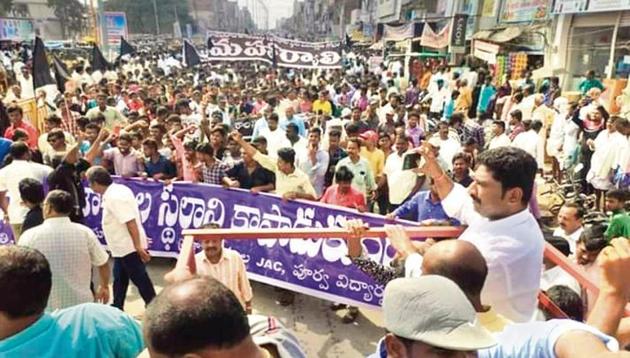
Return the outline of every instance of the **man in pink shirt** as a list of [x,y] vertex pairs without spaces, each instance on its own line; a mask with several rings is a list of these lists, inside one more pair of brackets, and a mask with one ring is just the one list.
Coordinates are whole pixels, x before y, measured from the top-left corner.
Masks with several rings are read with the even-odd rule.
[[31,124],[27,122],[23,121],[23,112],[22,108],[15,104],[11,105],[7,108],[7,113],[11,122],[11,126],[6,129],[4,133],[4,137],[8,139],[13,140],[13,136],[16,130],[20,129],[24,131],[28,134],[28,138],[27,143],[30,149],[35,150],[37,149],[37,141],[39,137],[39,133],[37,129]]
[[335,174],[336,185],[329,186],[320,200],[320,201],[324,203],[352,208],[356,209],[360,212],[364,212],[366,208],[365,197],[361,192],[351,186],[354,175],[346,166],[342,166]]
[[[124,133],[119,136],[117,143],[117,147],[108,149],[103,152],[103,160],[107,161],[108,165],[113,165],[115,174],[125,177],[138,177],[144,170],[143,159],[140,153],[132,148],[132,137],[128,134]],[[111,138],[104,143],[108,143]]]

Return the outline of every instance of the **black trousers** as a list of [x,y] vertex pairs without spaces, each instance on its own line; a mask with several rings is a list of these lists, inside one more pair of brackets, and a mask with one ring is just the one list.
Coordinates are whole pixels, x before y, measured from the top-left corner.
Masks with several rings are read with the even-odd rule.
[[146,306],[156,295],[152,282],[146,270],[145,264],[141,260],[137,252],[133,252],[123,257],[118,257],[114,258],[113,273],[114,278],[113,285],[113,293],[114,295],[113,306],[123,310],[130,279],[138,289],[140,294]]

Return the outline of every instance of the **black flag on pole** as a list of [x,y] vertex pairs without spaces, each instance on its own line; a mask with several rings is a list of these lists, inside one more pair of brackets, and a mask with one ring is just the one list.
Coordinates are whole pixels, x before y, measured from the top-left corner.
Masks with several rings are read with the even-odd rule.
[[136,49],[128,42],[121,36],[120,51],[119,57],[120,56],[121,57],[128,54],[132,54],[136,52]]
[[70,80],[70,76],[67,68],[63,62],[56,56],[53,55],[53,70],[55,74],[55,78],[58,90],[62,93],[66,92],[65,91],[65,83]]
[[92,49],[91,66],[93,71],[100,71],[103,73],[109,69],[111,67],[109,63],[105,58],[100,50],[96,44],[94,44]]
[[201,63],[201,61],[198,53],[194,46],[188,42],[189,41],[184,40],[183,53],[182,57],[183,55],[184,65],[187,67],[192,67]]
[[211,37],[208,37],[207,42],[207,46],[208,50],[212,49],[214,46],[213,42]]
[[42,39],[36,36],[35,40],[35,44],[33,54],[33,67],[32,71],[33,81],[33,86],[35,89],[51,84],[55,84],[51,74],[50,69],[46,55],[46,51]]

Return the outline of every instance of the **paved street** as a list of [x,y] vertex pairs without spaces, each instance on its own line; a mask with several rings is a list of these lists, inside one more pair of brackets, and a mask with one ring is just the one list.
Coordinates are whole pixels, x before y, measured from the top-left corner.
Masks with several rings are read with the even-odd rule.
[[[328,308],[329,302],[303,295],[297,295],[295,304],[290,307],[283,307],[275,303],[275,293],[272,287],[254,282],[252,282],[254,293],[254,312],[274,316],[281,320],[295,332],[307,354],[310,357],[363,357],[374,352],[378,340],[383,334],[381,313],[376,311],[361,310],[361,314],[358,320],[353,324],[346,325],[340,322],[341,312],[335,313]],[[164,287],[163,275],[174,265],[175,260],[155,258],[149,263],[148,270],[158,292]],[[144,310],[142,301],[135,287],[131,284],[127,300],[126,311],[130,313],[135,317],[141,318]]]

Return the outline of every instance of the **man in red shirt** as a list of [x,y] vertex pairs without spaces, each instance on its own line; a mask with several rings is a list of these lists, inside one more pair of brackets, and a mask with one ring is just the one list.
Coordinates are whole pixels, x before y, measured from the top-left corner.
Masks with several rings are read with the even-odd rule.
[[336,185],[329,186],[320,200],[320,201],[327,204],[331,204],[356,209],[360,212],[364,212],[366,208],[365,199],[363,193],[352,187],[351,185],[354,175],[346,166],[341,166],[335,174]]
[[39,134],[36,128],[31,124],[27,122],[23,121],[23,112],[22,108],[15,104],[11,105],[7,108],[7,113],[11,122],[11,126],[6,129],[4,133],[4,137],[8,139],[13,140],[13,136],[15,133],[16,129],[20,129],[24,131],[28,134],[28,138],[27,143],[31,150],[37,150],[37,141],[39,137]]

